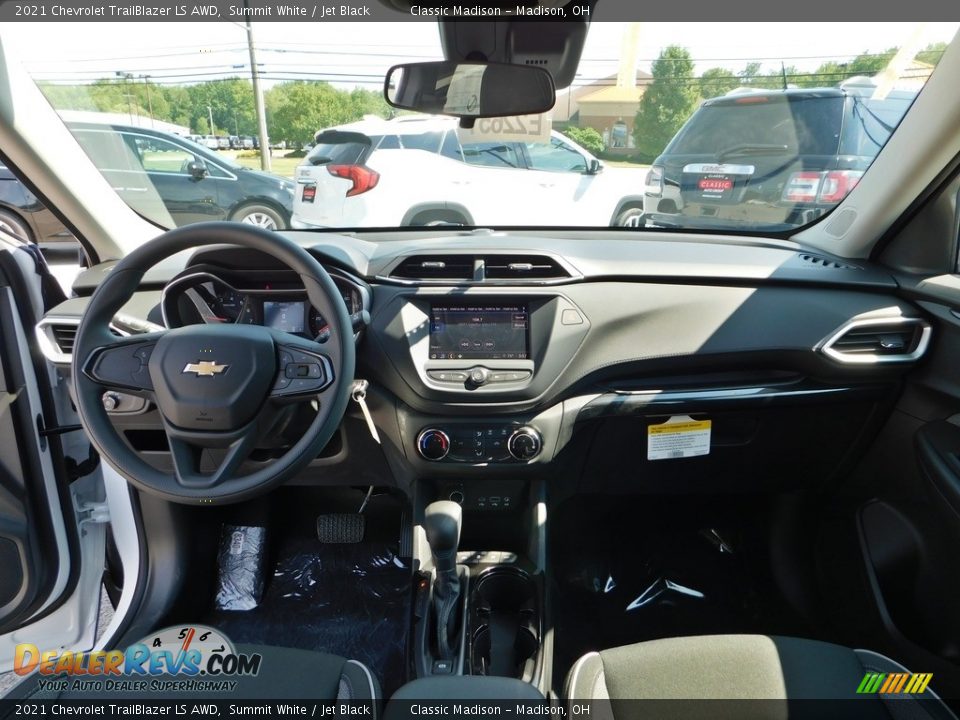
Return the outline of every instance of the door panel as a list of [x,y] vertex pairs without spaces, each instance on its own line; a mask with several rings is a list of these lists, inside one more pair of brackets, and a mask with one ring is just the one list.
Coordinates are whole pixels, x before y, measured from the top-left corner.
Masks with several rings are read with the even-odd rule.
[[21,251],[2,249],[0,255],[0,427],[0,590],[0,635],[55,609],[76,583],[77,536],[57,438],[43,437],[41,429],[56,421],[47,387],[45,401],[37,364],[38,358],[33,355],[25,327],[33,327],[35,289],[27,284],[23,259],[32,264],[32,259]]

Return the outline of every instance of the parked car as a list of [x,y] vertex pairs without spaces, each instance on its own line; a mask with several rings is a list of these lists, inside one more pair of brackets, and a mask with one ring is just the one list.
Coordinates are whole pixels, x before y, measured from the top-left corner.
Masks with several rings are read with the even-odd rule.
[[645,185],[644,214],[646,223],[662,227],[743,227],[744,222],[767,228],[779,225],[790,227],[813,221],[836,206],[855,186],[917,95],[910,91],[892,91],[882,99],[873,99],[873,85],[849,85],[837,88],[737,91],[703,102],[651,166]]
[[552,132],[549,142],[487,142],[460,144],[455,120],[425,116],[407,116],[389,120],[366,120],[317,132],[316,144],[296,170],[297,185],[292,222],[294,228],[455,224],[585,224],[605,226],[627,223],[628,219],[642,212],[642,175],[634,170],[607,168],[587,151],[558,132]]
[[229,137],[225,136],[217,136],[217,149],[223,150],[231,148],[231,143]]
[[75,238],[63,224],[7,167],[0,165],[0,228],[25,241],[38,243],[42,247],[52,243],[61,246],[65,243],[76,243]]
[[130,126],[83,123],[68,123],[69,128],[98,168],[112,183],[121,196],[145,216],[164,226],[180,225],[207,220],[234,220],[272,229],[283,229],[289,226],[294,182],[275,175],[245,168],[223,156],[177,136],[156,130]]
[[237,135],[230,135],[228,139],[230,149],[237,150],[243,149],[241,138]]
[[241,136],[241,145],[242,149],[254,149],[255,145],[255,139],[250,136]]

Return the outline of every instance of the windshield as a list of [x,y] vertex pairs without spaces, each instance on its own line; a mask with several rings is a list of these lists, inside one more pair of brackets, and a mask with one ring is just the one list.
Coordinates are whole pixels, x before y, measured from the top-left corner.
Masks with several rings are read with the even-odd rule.
[[479,119],[471,130],[454,118],[397,110],[385,101],[382,84],[393,64],[445,59],[436,22],[254,22],[102,23],[31,23],[18,24],[25,63],[33,78],[102,174],[134,210],[165,228],[206,220],[235,220],[274,229],[385,228],[449,225],[493,227],[620,227],[639,233],[650,228],[790,231],[822,219],[855,188],[923,88],[957,30],[957,23],[729,24],[718,37],[716,23],[592,23],[571,87],[557,89],[555,107],[539,119]]

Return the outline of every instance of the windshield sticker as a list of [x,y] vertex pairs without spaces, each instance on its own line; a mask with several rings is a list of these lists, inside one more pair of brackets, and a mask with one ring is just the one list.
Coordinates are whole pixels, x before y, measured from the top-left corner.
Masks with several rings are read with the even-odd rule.
[[[443,112],[456,114],[475,115],[479,113],[483,79],[487,66],[467,64],[468,65],[458,65],[449,81]],[[441,78],[437,84],[436,90],[440,91],[446,83],[446,78]]]

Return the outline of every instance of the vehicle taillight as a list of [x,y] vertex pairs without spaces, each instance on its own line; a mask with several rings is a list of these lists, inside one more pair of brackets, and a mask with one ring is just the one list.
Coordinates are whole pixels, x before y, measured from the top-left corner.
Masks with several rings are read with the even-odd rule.
[[862,171],[848,171],[831,171],[826,173],[820,189],[819,201],[825,203],[838,203],[845,198],[848,193],[856,186],[863,173]]
[[822,178],[821,172],[808,172],[798,172],[792,174],[785,187],[783,193],[783,200],[788,202],[801,203],[810,203],[815,202],[819,191]]
[[662,194],[663,180],[663,167],[657,166],[652,166],[647,174],[645,182],[645,194],[654,195],[658,196]]
[[379,173],[361,165],[327,165],[326,168],[331,175],[342,178],[351,180],[353,184],[346,194],[347,197],[358,195],[373,189],[378,184],[379,178]]
[[307,184],[309,185],[304,185],[302,193],[302,201],[306,203],[313,203],[315,199],[317,190],[316,185],[312,184]]
[[810,171],[799,172],[792,174],[784,189],[783,196],[784,201],[796,203],[814,203],[835,204],[843,200],[856,185],[864,173],[860,171],[845,170],[820,172]]

